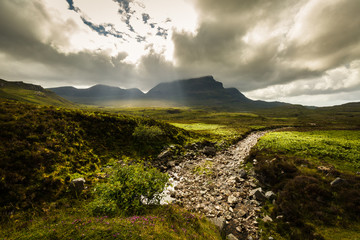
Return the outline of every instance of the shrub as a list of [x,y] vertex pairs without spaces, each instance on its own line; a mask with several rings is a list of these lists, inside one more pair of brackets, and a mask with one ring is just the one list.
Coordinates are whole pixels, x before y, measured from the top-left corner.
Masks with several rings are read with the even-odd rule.
[[158,142],[162,142],[164,139],[165,134],[164,133],[158,126],[154,126],[138,125],[134,130],[133,135],[137,141],[138,140],[141,143],[145,144],[150,143]]
[[163,130],[159,127],[155,125],[151,126],[141,124],[135,128],[133,133],[132,135],[134,138],[137,144],[138,148],[138,152],[142,155],[148,156],[153,155],[159,152],[165,143],[166,141],[166,136]]
[[118,209],[123,211],[127,214],[140,213],[144,210],[146,204],[159,204],[161,198],[160,194],[167,185],[169,177],[165,174],[154,168],[144,168],[144,166],[140,164],[116,167],[111,176],[106,183],[102,183],[97,185],[95,193],[96,194],[95,201],[90,205],[90,209],[94,215],[101,213],[113,213],[117,212],[107,203],[113,201],[116,205]]

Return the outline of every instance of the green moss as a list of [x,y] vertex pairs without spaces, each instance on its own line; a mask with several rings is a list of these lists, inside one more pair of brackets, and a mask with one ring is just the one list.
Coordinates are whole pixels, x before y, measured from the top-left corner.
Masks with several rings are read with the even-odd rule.
[[78,210],[55,211],[45,218],[36,218],[29,221],[19,221],[3,225],[0,229],[0,235],[6,239],[66,239],[169,239],[190,239],[221,240],[220,234],[216,227],[207,221],[204,217],[194,214],[175,206],[164,206],[159,208],[150,209],[143,215],[139,215],[127,217],[119,216],[114,217],[102,216],[94,217],[86,215]]
[[[68,195],[67,188],[69,181],[79,176],[84,177],[89,185],[96,180],[95,175],[99,172],[101,167],[109,162],[119,161],[122,157],[137,160],[150,160],[160,153],[163,147],[173,144],[184,144],[189,136],[187,132],[163,122],[136,117],[58,108],[52,107],[45,107],[9,101],[0,102],[0,159],[0,187],[3,196],[0,200],[0,212],[7,212],[16,211],[29,207],[41,209],[42,205]],[[146,126],[146,136],[142,136],[143,142],[136,130],[140,126]]]
[[355,172],[360,171],[360,131],[342,131],[338,130],[336,131],[322,131],[300,132],[276,132],[268,134],[260,140],[257,146],[258,150],[268,149],[274,152],[282,153],[289,155],[306,158],[319,164],[322,162],[333,164],[337,169]]
[[[353,172],[357,170],[358,156],[353,153],[359,151],[358,144],[359,131],[339,131],[290,132],[277,132],[268,134],[259,141],[256,147],[252,150],[251,157],[257,159],[258,163],[255,167],[255,171],[260,182],[268,187],[278,195],[275,203],[267,203],[271,206],[266,205],[267,209],[263,209],[264,213],[271,215],[274,221],[270,223],[260,223],[264,240],[270,236],[279,239],[348,239],[350,234],[354,234],[352,239],[358,239],[357,229],[350,230],[353,226],[357,226],[359,222],[360,210],[358,203],[360,196],[360,178]],[[345,179],[346,183],[340,187],[333,187],[330,183],[337,177]],[[327,166],[326,170],[319,170],[318,166]],[[277,216],[283,217],[276,220]],[[345,166],[349,164],[352,168]]]

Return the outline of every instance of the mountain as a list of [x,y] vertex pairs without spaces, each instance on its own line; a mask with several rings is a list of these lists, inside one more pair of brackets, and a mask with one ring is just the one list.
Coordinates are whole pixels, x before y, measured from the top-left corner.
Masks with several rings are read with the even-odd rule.
[[147,98],[185,101],[183,102],[198,105],[214,102],[234,101],[247,102],[252,101],[247,98],[235,88],[231,88],[225,89],[222,83],[217,81],[211,76],[207,76],[203,77],[181,80],[159,84],[150,90],[146,95]]
[[74,87],[68,87],[48,88],[48,90],[52,91],[60,96],[65,98],[73,102],[84,104],[88,104],[101,105],[104,103],[109,101],[124,100],[138,99],[143,97],[145,94],[138,89],[122,89],[118,87],[107,86],[99,84],[86,89],[78,89]]
[[87,89],[79,89],[72,87],[61,87],[48,89],[65,98],[76,103],[85,104],[105,106],[144,106],[148,107],[155,106],[179,106],[202,107],[211,107],[229,110],[246,110],[268,108],[291,105],[284,103],[276,102],[254,101],[246,97],[237,88],[224,88],[222,83],[217,81],[211,76],[205,76],[203,77],[179,80],[170,82],[160,83],[145,94],[138,89],[124,89],[103,85],[96,85]]
[[224,88],[222,83],[217,81],[211,76],[204,76],[204,77],[181,80],[159,84],[149,91],[146,95],[147,98],[152,99],[176,101],[180,102],[184,105],[189,106],[200,106],[221,107],[225,107],[226,109],[243,110],[258,108],[269,108],[290,105],[285,103],[276,102],[254,101],[245,97],[237,88]]
[[38,85],[30,84],[18,81],[17,82],[7,81],[0,78],[0,100],[3,99],[14,100],[18,101],[38,104],[43,105],[50,105],[67,107],[74,106],[74,104],[63,98],[58,96],[54,92],[47,90],[42,87]]

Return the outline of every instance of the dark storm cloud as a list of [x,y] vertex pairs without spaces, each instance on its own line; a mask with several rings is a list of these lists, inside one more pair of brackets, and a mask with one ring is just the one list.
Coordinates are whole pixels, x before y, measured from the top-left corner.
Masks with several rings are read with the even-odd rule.
[[[46,13],[42,5],[25,1],[21,3],[17,1],[4,0],[0,2],[0,60],[1,77],[6,79],[6,76],[10,76],[10,80],[18,80],[34,82],[45,86],[74,85],[90,85],[100,83],[118,86],[131,87],[137,87],[141,86],[149,88],[153,86],[154,82],[147,82],[147,76],[151,74],[150,79],[154,78],[161,79],[161,73],[159,64],[163,64],[167,61],[153,53],[149,58],[143,57],[144,62],[140,63],[143,76],[139,76],[134,65],[124,62],[127,55],[126,53],[120,53],[114,57],[110,57],[106,52],[100,51],[95,52],[85,51],[74,53],[64,53],[53,47],[48,42],[44,41],[44,37],[39,27],[47,22],[51,22],[51,18]],[[67,34],[68,25],[58,25],[51,23],[63,36]],[[30,15],[35,17],[28,18],[18,12],[20,6],[26,8]],[[13,66],[10,62],[16,62],[16,69],[12,69],[8,66]],[[26,71],[30,69],[33,75],[31,76]],[[151,71],[157,67],[158,73]],[[56,31],[53,37],[58,38]],[[53,38],[50,35],[49,42]]]
[[[69,5],[68,9],[76,12],[81,16],[79,16],[85,25],[96,32],[100,35],[105,36],[112,36],[120,39],[127,40],[131,36],[123,31],[119,31],[115,29],[114,24],[108,23],[96,24],[83,14],[80,8],[75,7],[73,0],[65,0]],[[137,33],[133,27],[130,22],[132,17],[135,12],[131,10],[130,3],[132,1],[122,0],[112,0],[118,3],[119,7],[118,11],[121,17],[121,20],[126,24],[129,31],[133,33]],[[135,38],[138,42],[140,41],[144,41],[145,37],[139,35]],[[112,30],[106,30],[110,28]]]
[[[284,84],[301,79],[308,79],[320,77],[330,70],[360,58],[360,14],[360,5],[358,0],[311,1],[277,0],[272,1],[256,0],[196,0],[197,8],[200,15],[199,27],[196,34],[178,32],[173,35],[175,47],[175,55],[179,68],[186,72],[195,72],[196,70],[217,76],[220,80],[225,79],[227,85],[235,86],[242,90],[246,91],[278,84]],[[262,32],[266,32],[257,36],[257,41],[251,41],[252,33]],[[250,42],[246,41],[246,37],[250,37]]]
[[[123,0],[112,0],[118,4],[119,18],[127,25],[121,29],[115,29],[113,23],[97,23],[78,8],[75,0],[67,0],[63,3],[66,8],[77,13],[78,19],[73,14],[66,20],[59,19],[45,8],[43,0],[0,0],[0,78],[5,78],[40,83],[45,86],[66,85],[89,85],[100,83],[125,87],[139,87],[146,90],[160,82],[195,77],[203,75],[212,75],[227,87],[237,87],[241,92],[273,87],[264,98],[273,99],[277,96],[292,96],[347,92],[360,90],[360,5],[358,0],[330,0],[326,1],[308,0],[195,0],[198,14],[198,29],[193,33],[179,31],[171,33],[169,21],[155,22],[145,10],[137,13],[131,8],[138,2]],[[75,32],[84,31],[83,23],[106,41],[109,36],[121,39],[118,43],[135,41],[146,42],[146,37],[136,32],[135,18],[155,34],[164,38],[172,34],[172,39],[174,46],[174,56],[176,64],[169,61],[160,53],[156,53],[153,49],[159,51],[158,46],[149,46],[144,52],[148,53],[140,59],[136,66],[125,61],[126,53],[120,53],[112,58],[106,50],[72,52],[72,37]],[[262,98],[259,91],[258,99]]]

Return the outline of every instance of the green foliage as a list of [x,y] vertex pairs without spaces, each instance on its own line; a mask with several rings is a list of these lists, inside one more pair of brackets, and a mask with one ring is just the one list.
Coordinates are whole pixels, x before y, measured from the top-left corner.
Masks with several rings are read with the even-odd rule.
[[77,106],[73,103],[63,98],[58,96],[54,93],[50,91],[45,90],[39,91],[27,89],[24,89],[20,87],[4,87],[0,88],[0,99],[4,99],[15,100],[22,102],[37,104],[42,105],[49,105],[67,107],[75,107]]
[[148,239],[162,239],[177,240],[188,239],[211,240],[221,240],[220,234],[216,227],[211,224],[204,218],[175,206],[163,206],[148,210],[144,215],[136,215],[127,217],[119,216],[111,218],[107,216],[89,216],[80,211],[81,206],[77,206],[71,211],[61,211],[53,212],[50,216],[32,219],[31,221],[20,221],[15,223],[0,226],[0,233],[1,239],[37,240],[70,239],[76,240],[85,239],[97,240],[112,239],[127,239],[131,240]]
[[145,204],[159,204],[161,198],[160,193],[164,190],[167,185],[169,177],[165,174],[154,168],[144,168],[140,163],[135,165],[125,166],[119,166],[115,168],[107,182],[98,184],[95,189],[95,196],[96,194],[95,202],[89,205],[93,215],[106,214],[114,215],[116,213],[115,204],[121,210],[128,214],[135,213],[141,213],[145,208]]
[[[1,216],[9,216],[9,213],[23,209],[32,208],[42,211],[43,205],[63,197],[67,196],[69,181],[77,176],[81,176],[85,178],[87,184],[91,185],[94,180],[94,174],[99,171],[100,167],[112,159],[127,158],[138,159],[151,158],[157,155],[165,145],[184,143],[189,136],[186,132],[168,124],[148,119],[119,115],[115,115],[97,112],[74,110],[51,107],[44,107],[11,101],[0,101],[0,189],[2,197],[0,199],[0,208]],[[145,130],[147,135],[142,135],[144,141],[139,144],[139,139],[133,135],[138,126],[149,126],[150,131]],[[152,141],[147,141],[145,136],[150,137]]]
[[297,118],[267,118],[253,113],[235,112],[221,112],[221,111],[208,108],[159,108],[119,108],[103,109],[103,111],[113,112],[145,117],[149,117],[158,120],[165,121],[177,127],[192,133],[191,136],[194,142],[205,140],[221,143],[222,146],[228,146],[235,143],[245,135],[254,130],[265,129],[280,126],[290,126],[295,125]]
[[142,153],[150,155],[154,154],[153,150],[154,151],[159,151],[163,146],[166,141],[166,136],[164,132],[161,128],[157,126],[139,125],[134,129],[134,131],[132,135],[134,138],[138,147],[138,151]]
[[164,133],[158,126],[152,126],[140,125],[135,128],[133,135],[138,141],[144,144],[154,143],[159,142],[163,142],[165,134]]
[[341,170],[346,170],[356,172],[360,170],[360,131],[342,131],[338,130],[336,131],[322,131],[300,132],[276,132],[268,134],[262,138],[257,145],[258,150],[268,149],[274,152],[306,158],[318,162],[322,161],[333,164],[337,168]]
[[[260,182],[278,194],[275,204],[270,204],[270,213],[275,222],[267,223],[260,222],[260,226],[263,230],[262,236],[265,240],[270,236],[281,239],[330,239],[328,233],[334,228],[343,229],[344,234],[337,232],[337,239],[348,237],[348,227],[360,221],[360,178],[352,172],[356,170],[359,155],[353,154],[359,151],[359,131],[316,131],[312,132],[276,132],[268,134],[261,139],[253,150],[250,157],[259,160],[254,169]],[[340,186],[331,186],[330,182],[337,177],[341,177],[346,182]],[[328,167],[325,172],[318,169],[319,165]],[[332,168],[331,164],[335,165],[336,169]],[[276,216],[283,216],[277,220]]]
[[204,174],[209,176],[213,174],[213,169],[212,171],[213,166],[213,162],[211,161],[206,161],[201,164],[197,165],[193,170],[193,172],[200,175],[204,175]]

